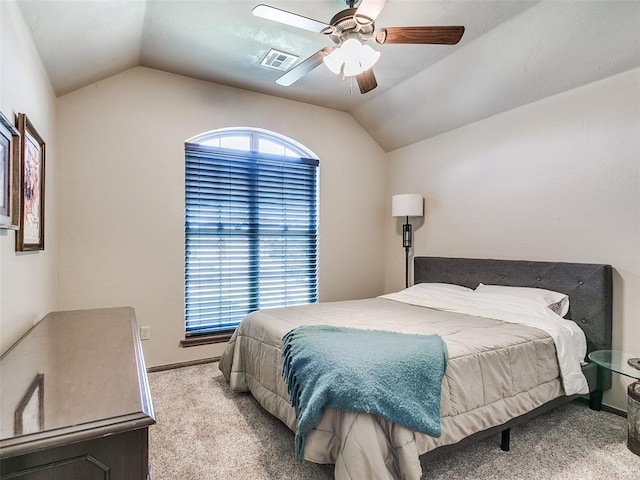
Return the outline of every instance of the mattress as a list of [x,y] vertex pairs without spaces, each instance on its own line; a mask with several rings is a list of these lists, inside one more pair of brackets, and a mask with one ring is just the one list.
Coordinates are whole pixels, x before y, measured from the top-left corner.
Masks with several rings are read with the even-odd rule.
[[[472,434],[504,423],[564,394],[554,341],[547,333],[534,327],[497,320],[402,303],[380,297],[372,299],[324,303],[258,311],[247,316],[234,333],[220,361],[220,367],[232,390],[238,392],[250,392],[267,411],[295,430],[296,419],[282,374],[282,360],[280,351],[283,336],[298,325],[323,324],[409,333],[441,335],[448,349],[448,362],[442,384],[441,403],[441,437],[435,438],[413,431],[370,414],[327,409],[318,425],[307,436],[303,458],[318,463],[335,463],[335,479],[413,479],[418,480],[422,474],[419,455],[443,445],[452,444]],[[292,460],[294,452],[292,436]]]

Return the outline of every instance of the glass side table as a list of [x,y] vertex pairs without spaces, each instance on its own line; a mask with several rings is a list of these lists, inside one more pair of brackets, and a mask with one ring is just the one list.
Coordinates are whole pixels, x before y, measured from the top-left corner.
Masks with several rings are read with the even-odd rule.
[[640,354],[614,350],[600,350],[589,353],[588,358],[601,367],[637,380],[628,386],[628,401],[627,418],[628,428],[627,447],[635,454],[640,456],[640,369],[634,368],[628,361],[632,359],[640,359]]

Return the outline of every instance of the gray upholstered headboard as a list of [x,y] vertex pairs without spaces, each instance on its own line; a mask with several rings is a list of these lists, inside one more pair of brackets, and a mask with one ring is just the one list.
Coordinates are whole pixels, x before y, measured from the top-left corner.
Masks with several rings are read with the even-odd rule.
[[588,344],[588,351],[600,349],[611,349],[612,313],[612,269],[611,265],[505,260],[432,257],[415,257],[414,262],[414,283],[435,282],[452,283],[475,289],[479,283],[543,288],[564,293],[569,296],[570,310],[567,316],[577,323],[584,330]]

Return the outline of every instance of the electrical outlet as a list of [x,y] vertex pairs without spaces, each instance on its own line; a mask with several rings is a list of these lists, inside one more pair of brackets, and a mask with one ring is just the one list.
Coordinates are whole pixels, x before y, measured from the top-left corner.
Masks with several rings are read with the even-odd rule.
[[150,338],[150,327],[148,326],[144,326],[140,327],[140,336],[141,340],[149,340]]

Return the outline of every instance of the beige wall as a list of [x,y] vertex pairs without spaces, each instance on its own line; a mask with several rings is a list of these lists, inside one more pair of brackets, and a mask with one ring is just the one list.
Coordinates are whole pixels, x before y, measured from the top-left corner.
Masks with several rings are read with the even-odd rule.
[[[640,104],[640,68],[590,85],[531,104],[390,153],[388,167],[388,196],[399,193],[422,193],[425,198],[425,219],[415,232],[415,255],[426,255],[559,261],[612,264],[614,268],[614,311],[613,346],[637,352],[640,335]],[[399,221],[390,217],[390,207],[388,203],[385,288],[389,291],[402,287],[404,267]],[[626,410],[626,386],[631,379],[614,377],[614,389],[605,396],[605,402]]]
[[57,181],[56,166],[57,162],[56,145],[56,98],[16,3],[0,1],[0,110],[11,121],[18,112],[25,113],[46,143],[45,202],[45,250],[39,252],[15,253],[15,231],[0,230],[0,352],[4,352],[27,330],[47,313],[57,308],[57,212],[56,203]]
[[368,297],[383,293],[384,207],[386,187],[386,155],[348,114],[139,67],[59,98],[60,184],[60,307],[68,309],[129,305],[135,307],[139,325],[151,326],[151,340],[142,343],[148,367],[219,355],[225,345],[179,348],[178,343],[183,337],[184,141],[197,134],[222,127],[247,126],[273,130],[305,145],[320,157],[320,297],[321,301]]

